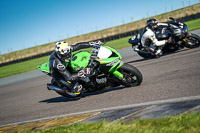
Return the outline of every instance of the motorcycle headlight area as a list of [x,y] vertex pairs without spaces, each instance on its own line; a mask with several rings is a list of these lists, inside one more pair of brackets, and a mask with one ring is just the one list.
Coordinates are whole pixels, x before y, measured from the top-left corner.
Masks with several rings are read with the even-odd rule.
[[131,40],[135,40],[136,39],[136,35],[134,35],[131,39]]
[[187,33],[188,31],[188,27],[186,25],[183,30],[183,33]]

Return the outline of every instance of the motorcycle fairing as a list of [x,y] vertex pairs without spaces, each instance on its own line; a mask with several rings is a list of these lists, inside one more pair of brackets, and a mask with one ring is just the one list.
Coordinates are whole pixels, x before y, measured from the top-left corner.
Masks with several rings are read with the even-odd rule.
[[[114,74],[116,76],[120,78],[123,78],[123,74],[122,74],[118,71],[117,70],[125,63],[120,59],[122,59],[121,55],[114,49],[110,47],[106,46],[108,47],[102,47],[102,49],[100,49],[100,54],[98,54],[99,58],[95,59],[96,61],[100,62],[100,70],[105,73],[109,73],[110,72]],[[80,51],[72,56],[72,59],[70,65],[72,69],[72,72],[77,72],[84,69],[89,64],[91,53],[90,53],[87,51]],[[37,67],[39,70],[50,76],[51,76],[50,73],[49,66],[49,62],[42,64]]]
[[47,62],[45,63],[37,66],[37,67],[39,70],[48,75],[50,75],[49,64],[49,62]]
[[124,63],[125,62],[121,61],[122,57],[121,56],[116,50],[112,48],[107,46],[106,48],[110,50],[111,51],[113,51],[111,52],[116,54],[111,54],[109,58],[104,59],[100,61],[101,66],[100,67],[100,68],[104,67],[102,68],[109,68],[108,72],[110,72],[114,74],[116,76],[120,78],[123,78],[123,74],[121,74],[121,73],[117,71]]
[[[110,47],[101,47],[97,55],[98,58],[96,59],[94,59],[100,63],[100,68],[99,66],[100,71],[104,72],[105,73],[111,72],[112,73],[118,77],[123,77],[123,76],[120,72],[116,72],[124,63],[125,62],[121,61],[122,57],[121,56],[117,51]],[[73,73],[74,72],[76,72],[80,70],[83,70],[89,63],[90,58],[91,54],[89,52],[85,51],[83,51],[76,53],[73,57],[70,65],[71,65]]]
[[81,51],[73,55],[70,65],[72,67],[72,71],[75,72],[79,72],[77,71],[82,70],[88,65],[90,58],[91,54],[89,52],[85,51]]
[[112,54],[112,51],[104,47],[100,47],[97,57],[101,59],[109,58]]

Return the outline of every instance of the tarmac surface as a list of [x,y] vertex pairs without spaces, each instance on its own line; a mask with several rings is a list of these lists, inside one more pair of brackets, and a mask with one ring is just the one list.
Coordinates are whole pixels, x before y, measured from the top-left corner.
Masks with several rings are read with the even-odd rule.
[[157,118],[173,116],[183,113],[195,112],[199,112],[200,110],[200,97],[199,97],[195,100],[190,100],[175,102],[167,102],[160,104],[156,104],[138,105],[140,106],[126,108],[103,111],[97,115],[91,117],[81,122],[86,123],[87,123],[103,121],[107,121],[111,122],[116,121],[130,122],[134,120],[141,119],[157,119]]
[[[129,121],[138,118],[152,118],[161,117],[167,115],[174,115],[192,110],[199,111],[200,96],[200,47],[193,49],[183,49],[173,53],[169,53],[159,58],[146,60],[137,55],[131,48],[127,48],[120,51],[124,57],[124,61],[138,68],[142,72],[144,80],[140,86],[127,88],[122,86],[113,88],[109,88],[98,92],[83,95],[81,99],[70,99],[60,96],[54,92],[46,90],[46,83],[50,82],[51,78],[41,73],[37,70],[5,78],[0,79],[0,125],[2,126],[22,123],[37,120],[47,119],[70,115],[81,114],[94,111],[100,112],[99,115],[96,115],[87,120],[92,122],[105,119],[109,121],[122,120]],[[142,103],[144,103],[174,99],[184,98],[185,97],[196,97],[194,98],[180,101],[171,103],[149,104],[147,105]],[[129,107],[129,105],[136,105],[137,104],[142,105]]]

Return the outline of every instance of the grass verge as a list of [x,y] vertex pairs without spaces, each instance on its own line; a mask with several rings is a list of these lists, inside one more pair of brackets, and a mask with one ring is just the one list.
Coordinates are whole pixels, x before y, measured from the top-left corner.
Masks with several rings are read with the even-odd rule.
[[48,62],[49,58],[49,56],[44,56],[46,57],[43,57],[27,61],[13,64],[1,67],[0,68],[0,78],[5,77],[12,75],[13,75],[29,71],[36,69],[36,67],[40,64],[47,62]]
[[23,133],[31,133],[35,132],[40,133],[90,133],[136,133],[140,132],[141,133],[145,132],[152,133],[199,133],[200,131],[200,113],[194,113],[190,114],[182,114],[172,117],[166,117],[158,119],[150,119],[138,120],[131,122],[128,123],[124,122],[108,122],[104,121],[96,123],[77,123],[70,126],[60,126],[49,129],[39,130],[37,131],[31,130],[20,132]]
[[36,131],[49,129],[54,128],[60,126],[73,125],[71,124],[76,123],[78,122],[86,119],[92,116],[98,114],[96,113],[90,113],[88,114],[83,114],[79,115],[69,116],[58,118],[56,118],[48,120],[36,121],[37,122],[24,123],[17,125],[7,126],[0,128],[0,133],[15,132],[20,132],[33,130]]
[[200,19],[194,19],[196,20],[192,20],[184,23],[188,26],[190,32],[192,30],[200,29]]

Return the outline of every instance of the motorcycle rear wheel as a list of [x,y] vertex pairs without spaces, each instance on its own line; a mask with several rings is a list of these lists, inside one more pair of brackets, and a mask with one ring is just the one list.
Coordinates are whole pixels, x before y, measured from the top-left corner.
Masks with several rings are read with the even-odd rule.
[[138,52],[138,55],[146,59],[151,57],[149,54],[145,54],[145,53]]
[[134,86],[138,86],[142,83],[143,79],[142,73],[135,67],[126,63],[124,63],[124,65],[120,68],[120,72],[123,74],[125,79],[126,79],[125,83],[123,83],[123,85],[129,87]]

